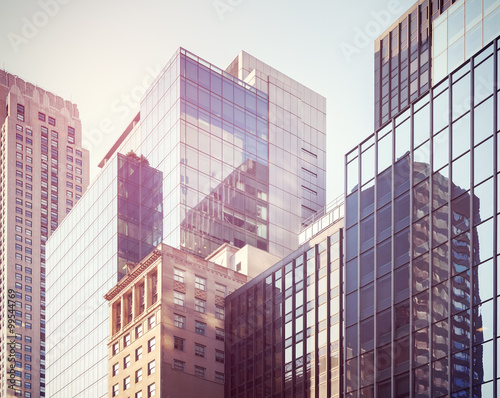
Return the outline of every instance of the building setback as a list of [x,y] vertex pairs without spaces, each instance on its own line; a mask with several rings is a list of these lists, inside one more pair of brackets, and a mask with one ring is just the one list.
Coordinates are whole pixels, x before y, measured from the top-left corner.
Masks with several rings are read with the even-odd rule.
[[[468,1],[455,3],[433,21],[431,54],[429,76],[439,77],[382,123],[382,127],[346,155],[345,279],[344,322],[344,395],[348,397],[497,397],[498,366],[497,314],[499,289],[497,279],[498,171],[498,97],[500,2]],[[425,2],[419,2],[410,10],[419,9]],[[406,22],[404,18],[398,22],[399,29]]]
[[224,324],[226,295],[245,283],[247,279],[245,275],[202,259],[196,256],[165,245],[161,245],[138,264],[132,265],[128,274],[104,296],[109,303],[108,376],[109,380],[108,397],[129,396],[134,397],[169,396],[173,398],[201,396],[217,398],[223,396],[225,355],[224,344],[225,337]]
[[[319,230],[303,245],[226,298],[226,370],[225,397],[282,397],[303,396],[340,397],[342,339],[341,306],[342,234],[343,218],[335,218],[334,222]],[[344,204],[339,202],[337,207],[330,210],[333,217]]]
[[[1,277],[0,304],[4,311],[0,319],[0,396],[45,397],[45,311],[46,241],[85,191],[89,180],[89,153],[81,147],[81,123],[76,105],[0,69],[0,273]],[[15,336],[15,357],[8,358],[11,339],[7,336]],[[9,330],[8,325],[10,314],[15,318],[15,330]],[[10,380],[14,381],[16,392],[8,387],[13,386]],[[15,297],[9,296],[10,289],[14,290]]]

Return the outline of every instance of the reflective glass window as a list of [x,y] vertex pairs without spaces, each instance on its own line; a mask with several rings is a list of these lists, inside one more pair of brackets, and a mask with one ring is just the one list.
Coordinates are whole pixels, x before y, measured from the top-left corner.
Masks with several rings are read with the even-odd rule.
[[439,170],[449,162],[449,132],[447,128],[438,134],[434,136],[433,141],[433,170]]
[[373,249],[363,253],[360,257],[360,280],[361,286],[372,281],[374,277],[374,253]]
[[410,149],[410,119],[408,119],[396,127],[395,131],[396,149],[396,160],[398,160],[407,153]]
[[410,239],[410,234],[409,229],[406,229],[396,235],[395,236],[395,240],[394,244],[395,250],[395,258],[394,260],[396,268],[401,265],[409,261]]
[[369,285],[364,287],[360,289],[360,318],[363,319],[370,316],[373,316],[374,306],[374,284]]
[[417,111],[414,115],[414,148],[418,147],[421,144],[427,140],[430,136],[430,105],[428,104],[421,109]]
[[475,145],[489,137],[493,134],[493,123],[494,119],[493,114],[493,96],[487,100],[474,109],[474,143]]
[[474,235],[474,264],[477,264],[493,256],[493,228],[494,226],[493,219],[489,219],[489,220],[475,227],[473,237]]
[[358,164],[358,160],[357,158],[347,164],[347,193],[349,193],[353,191],[357,188],[358,184],[358,172],[359,168]]
[[377,207],[380,207],[386,204],[391,200],[392,190],[392,169],[389,169],[377,176]]
[[371,318],[364,320],[360,323],[360,344],[361,352],[365,352],[373,349],[374,345],[374,319],[372,316]]
[[392,251],[391,246],[391,239],[389,239],[382,243],[377,245],[377,275],[379,276],[383,275],[391,270],[391,255]]
[[484,220],[488,219],[489,217],[493,216],[493,202],[494,198],[493,185],[493,178],[491,178],[474,188],[474,223],[477,224]]
[[433,101],[433,130],[434,134],[440,131],[445,127],[448,126],[449,120],[448,121],[449,113],[449,92],[447,88],[443,93],[439,94]]
[[387,275],[377,280],[377,311],[379,311],[389,307],[391,303],[391,275]]
[[464,192],[470,189],[470,154],[468,153],[456,160],[452,164],[452,182],[453,198]]
[[414,151],[413,176],[413,183],[416,184],[422,181],[429,176],[430,170],[430,142],[428,141]]
[[433,209],[440,207],[448,202],[449,198],[449,167],[446,167],[439,172],[438,172],[433,175]]
[[470,114],[467,114],[459,120],[453,123],[452,128],[452,154],[453,160],[465,152],[470,149]]
[[474,184],[477,184],[489,177],[493,174],[493,138],[491,138],[475,148],[474,149]]
[[410,276],[409,263],[397,269],[394,273],[394,301],[398,302],[408,298],[409,296],[409,286]]
[[470,72],[468,74],[453,84],[452,91],[452,110],[453,120],[457,119],[460,116],[466,112],[470,109]]
[[408,298],[400,303],[396,304],[394,308],[394,325],[395,337],[399,337],[405,335],[409,333],[410,311],[410,302]]
[[361,174],[361,183],[364,184],[370,180],[374,177],[375,163],[375,146],[372,146],[361,154],[361,163],[362,167]]
[[378,171],[380,172],[384,170],[391,165],[392,161],[392,134],[390,133],[378,140]]
[[388,203],[388,205],[377,211],[377,242],[384,240],[391,235],[392,227],[392,205]]

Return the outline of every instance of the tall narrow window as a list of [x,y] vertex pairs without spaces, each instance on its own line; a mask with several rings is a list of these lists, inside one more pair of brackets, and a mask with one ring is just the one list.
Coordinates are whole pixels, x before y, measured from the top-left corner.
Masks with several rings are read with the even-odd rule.
[[152,289],[152,304],[156,302],[158,297],[158,276],[156,272],[154,273],[153,273],[151,277]]
[[139,314],[143,313],[145,309],[145,287],[144,283],[141,283],[138,288],[139,308]]

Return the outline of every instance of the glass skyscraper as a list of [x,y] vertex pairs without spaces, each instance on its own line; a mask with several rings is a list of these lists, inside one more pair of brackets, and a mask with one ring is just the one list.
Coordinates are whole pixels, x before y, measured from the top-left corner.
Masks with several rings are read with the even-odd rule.
[[105,397],[107,393],[107,340],[109,335],[108,318],[108,306],[104,296],[127,272],[127,262],[136,263],[151,252],[161,242],[162,230],[162,174],[136,155],[124,155],[118,154],[106,166],[97,180],[89,186],[87,195],[83,196],[79,204],[60,226],[61,233],[47,242],[48,260],[47,291],[47,392],[50,397]]
[[[133,151],[147,158],[151,166],[162,173],[162,242],[204,258],[225,242],[241,248],[248,243],[281,258],[297,247],[299,231],[310,215],[325,206],[325,98],[242,51],[225,71],[180,48],[153,83],[142,100],[140,112],[101,162],[103,171],[62,228],[50,241],[48,308],[47,327],[51,338],[48,347],[48,388],[52,397],[79,396],[99,397],[107,395],[106,344],[108,315],[103,297],[118,280],[117,257],[126,247],[117,245],[117,218],[120,211],[115,184],[118,168],[115,154]],[[134,249],[142,246],[127,239],[127,247]],[[152,235],[155,242],[159,228],[155,228]],[[76,342],[77,336],[85,336],[84,340]]]
[[298,247],[298,233],[303,224],[311,215],[325,206],[325,129],[325,98],[242,51],[225,72],[182,48],[173,57],[151,86],[140,105],[140,127],[123,134],[101,164],[116,151],[125,152],[131,149],[146,156],[153,166],[162,171],[164,176],[164,243],[204,257],[226,242],[239,247],[249,244],[281,257]]
[[[498,336],[497,315],[499,295],[497,264],[500,247],[497,241],[498,208],[498,97],[499,65],[500,1],[456,1],[432,23],[433,46],[428,50],[437,57],[429,63],[436,69],[426,72],[432,78],[428,89],[418,93],[380,124],[375,133],[346,155],[345,279],[344,322],[344,392],[346,397],[497,397],[497,381],[500,377],[497,365]],[[398,24],[400,30],[405,23],[404,17]],[[427,2],[419,2],[413,9]]]

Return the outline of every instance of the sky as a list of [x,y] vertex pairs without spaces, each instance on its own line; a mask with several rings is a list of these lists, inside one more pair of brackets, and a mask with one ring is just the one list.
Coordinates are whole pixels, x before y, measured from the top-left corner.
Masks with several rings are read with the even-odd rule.
[[183,47],[224,70],[242,49],[327,98],[327,203],[343,193],[343,166],[344,154],[373,132],[374,86],[373,58],[374,40],[414,4],[415,0],[360,0],[356,1],[324,0],[306,1],[288,0],[101,0],[0,0],[0,68],[77,104],[82,122],[84,146],[91,151],[91,177],[98,174],[97,165],[139,109],[140,98],[154,78],[179,47]]

